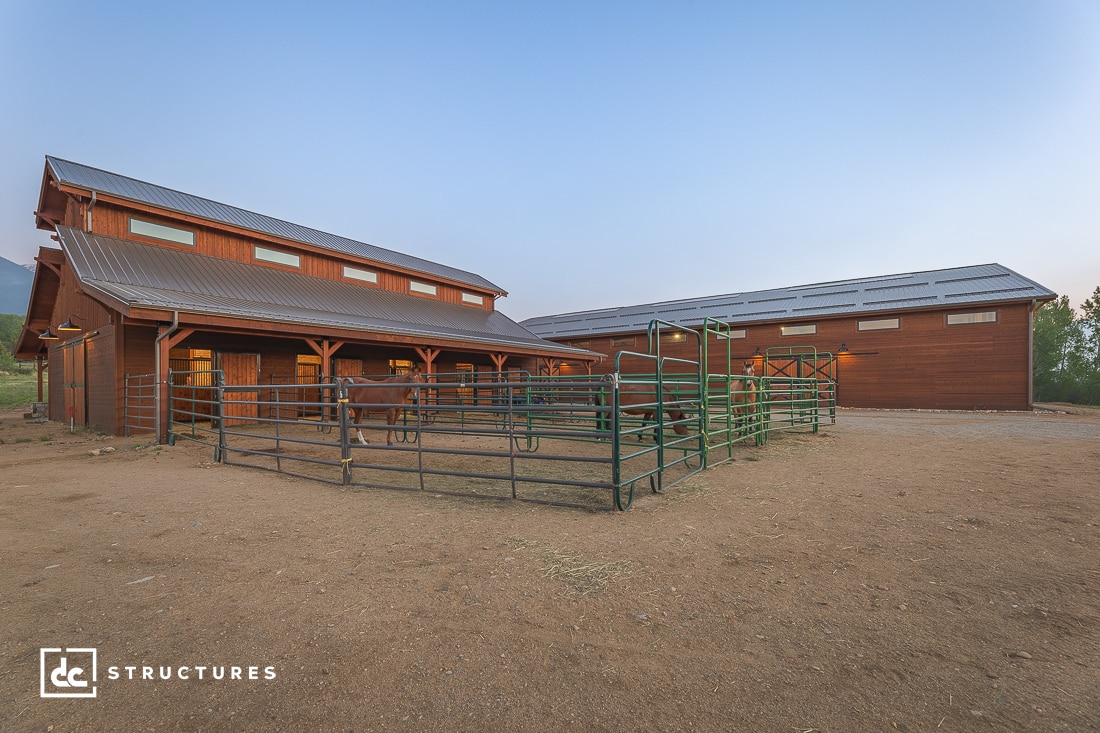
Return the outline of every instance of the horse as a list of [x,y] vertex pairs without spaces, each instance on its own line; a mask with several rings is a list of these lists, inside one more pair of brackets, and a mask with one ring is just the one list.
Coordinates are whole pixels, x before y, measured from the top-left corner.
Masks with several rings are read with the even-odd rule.
[[[368,444],[361,430],[360,423],[365,413],[370,411],[385,410],[387,426],[387,445],[393,446],[392,437],[398,416],[416,386],[425,382],[421,369],[418,365],[407,373],[380,380],[375,380],[353,377],[347,378],[347,396],[350,406],[351,416],[359,442],[364,445]],[[368,409],[365,405],[381,405]]]
[[[657,392],[654,384],[628,383],[619,384],[619,405],[621,413],[642,416],[643,423],[655,422],[657,410],[662,407],[674,423],[672,427],[676,435],[689,435],[689,429],[679,421],[685,420],[685,415],[676,400],[675,396],[668,387],[663,387],[663,395],[659,405],[653,403]],[[657,428],[654,427],[654,443],[658,442]],[[640,433],[637,440],[643,440]]]
[[[746,428],[744,417],[746,413],[755,413],[757,398],[756,394],[757,388],[755,381],[748,379],[738,379],[730,382],[731,410],[742,429]],[[742,377],[755,377],[755,369],[754,362],[743,362]]]

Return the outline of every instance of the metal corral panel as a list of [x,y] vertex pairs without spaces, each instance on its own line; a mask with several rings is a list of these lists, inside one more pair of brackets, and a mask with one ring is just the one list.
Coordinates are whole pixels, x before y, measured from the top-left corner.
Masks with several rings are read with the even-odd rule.
[[372,261],[439,277],[500,293],[505,290],[476,274],[369,244],[349,239],[152,184],[47,155],[47,164],[59,183],[142,203],[212,221],[320,247]]
[[543,340],[498,311],[450,304],[376,288],[346,283],[89,233],[66,227],[57,227],[60,243],[83,287],[101,292],[130,306],[294,324],[315,324],[320,334],[326,327],[418,337],[457,340],[500,348],[554,352],[567,356],[593,356],[590,352]]
[[553,315],[527,319],[521,324],[541,337],[554,339],[639,331],[655,319],[698,327],[707,318],[733,324],[855,314],[869,314],[918,308],[954,308],[990,302],[1053,299],[1056,293],[997,263],[975,266],[823,283],[785,288]]

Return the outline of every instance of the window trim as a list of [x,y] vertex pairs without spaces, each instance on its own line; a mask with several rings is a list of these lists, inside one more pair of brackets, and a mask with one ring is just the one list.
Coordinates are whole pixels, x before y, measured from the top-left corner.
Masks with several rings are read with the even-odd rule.
[[[128,216],[128,230],[129,234],[185,246],[196,247],[196,235],[195,231],[159,223],[132,216]],[[181,235],[187,235],[174,237],[169,235],[177,232]],[[139,224],[139,230],[135,230],[134,224]]]
[[409,280],[409,291],[414,294],[432,297],[436,297],[438,294],[438,288],[435,284],[420,282],[421,281]]
[[462,303],[471,305],[484,306],[484,296],[473,293],[464,292],[461,293],[461,299]]
[[[959,313],[949,313],[945,314],[945,325],[948,326],[994,324],[999,322],[999,312],[996,308],[991,310],[963,312]],[[988,318],[985,316],[992,316]]]
[[342,274],[343,278],[357,282],[377,285],[379,281],[379,276],[377,272],[361,268],[348,265],[342,265]]
[[253,247],[253,258],[255,261],[279,265],[296,269],[301,269],[301,255],[254,244]]
[[808,336],[817,334],[817,324],[801,324],[799,325],[784,325],[780,326],[780,335],[783,337],[798,336]]
[[[892,318],[860,320],[857,323],[857,331],[863,332],[868,331],[895,330],[900,330],[901,326],[901,320],[899,316]],[[891,323],[894,325],[878,325]]]

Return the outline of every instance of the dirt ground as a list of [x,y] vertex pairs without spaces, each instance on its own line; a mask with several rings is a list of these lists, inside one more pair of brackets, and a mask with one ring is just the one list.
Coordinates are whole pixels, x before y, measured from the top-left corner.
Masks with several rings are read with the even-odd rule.
[[[25,420],[19,412],[0,415],[0,726],[2,731],[821,731],[1086,731],[1100,728],[1100,411],[989,414],[841,410],[836,424],[814,433],[788,433],[658,495],[639,495],[631,512],[610,513],[382,490],[353,490],[253,469],[214,464],[211,450],[191,444],[163,447]],[[40,648],[96,649],[96,699],[40,699]],[[68,652],[70,669],[88,652]],[[59,665],[51,655],[45,677]]]

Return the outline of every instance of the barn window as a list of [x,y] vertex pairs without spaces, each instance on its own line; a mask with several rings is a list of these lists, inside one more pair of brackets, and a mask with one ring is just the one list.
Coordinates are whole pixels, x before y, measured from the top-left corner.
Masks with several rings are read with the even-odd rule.
[[461,298],[463,303],[471,304],[480,306],[484,304],[484,300],[483,296],[475,294],[463,292]]
[[888,319],[864,320],[858,321],[857,328],[858,331],[891,330],[895,330],[900,328],[900,318],[890,318]]
[[389,370],[391,375],[398,375],[407,374],[412,369],[413,363],[411,360],[390,359],[389,362]]
[[817,334],[817,328],[816,324],[811,324],[809,325],[785,326],[781,326],[781,336],[812,335]]
[[437,293],[437,288],[435,285],[413,281],[409,281],[409,290],[412,292],[427,295],[435,296]]
[[611,338],[611,346],[617,348],[633,348],[635,345],[635,336],[626,336],[624,337],[615,337]]
[[578,341],[573,341],[568,344],[574,347],[584,349],[589,349],[591,345],[590,340],[582,340]]
[[290,266],[295,268],[300,267],[300,256],[295,254],[290,253],[259,246],[254,246],[254,258],[257,260]]
[[130,217],[129,222],[129,230],[131,234],[192,246],[195,246],[195,232],[137,219]]
[[983,323],[993,323],[997,322],[997,310],[963,313],[947,314],[946,319],[947,325],[959,325]]
[[346,278],[374,284],[378,284],[378,273],[362,269],[345,265],[343,268],[343,276]]
[[660,335],[660,339],[662,343],[684,343],[687,339],[687,334],[681,331],[677,331]]
[[747,337],[746,329],[739,329],[735,330],[728,331],[728,338],[733,339],[743,339]]

